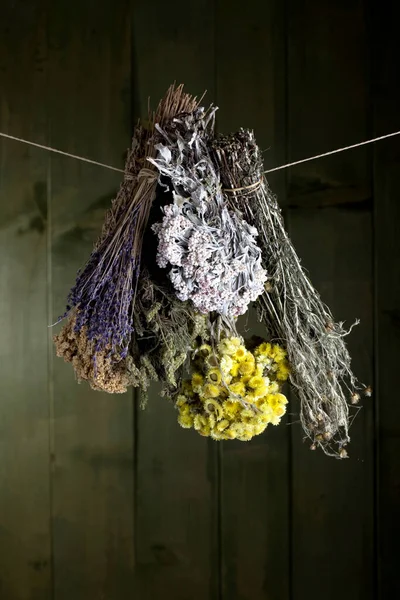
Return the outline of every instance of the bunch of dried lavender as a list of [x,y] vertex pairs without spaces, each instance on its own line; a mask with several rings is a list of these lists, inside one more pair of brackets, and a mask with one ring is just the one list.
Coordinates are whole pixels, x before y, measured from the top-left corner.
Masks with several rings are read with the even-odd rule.
[[260,317],[268,331],[270,338],[285,343],[292,370],[290,380],[300,400],[300,413],[303,429],[312,442],[312,448],[319,446],[328,454],[341,457],[348,456],[344,447],[349,441],[349,411],[348,400],[358,397],[359,385],[351,369],[351,359],[343,339],[349,332],[343,329],[343,324],[334,322],[332,315],[307,277],[286,231],[280,209],[264,178],[262,157],[252,132],[242,129],[234,134],[217,138],[213,144],[213,158],[225,190],[225,197],[232,207],[241,210],[250,224],[255,224],[259,228],[264,268],[269,272],[264,294],[257,301]]
[[[126,163],[126,175],[116,198],[107,214],[102,233],[86,265],[78,274],[76,282],[69,295],[66,315],[74,322],[73,332],[77,338],[83,336],[90,342],[84,345],[86,352],[91,352],[90,358],[95,361],[96,354],[106,351],[113,364],[119,364],[120,360],[127,360],[133,329],[133,320],[135,293],[140,271],[142,242],[155,193],[158,176],[155,167],[145,160],[155,155],[154,140],[155,125],[163,126],[181,112],[193,112],[197,107],[197,100],[183,91],[183,86],[176,87],[172,86],[161,101],[156,112],[149,116],[149,126],[146,130],[139,125],[136,129],[133,144]],[[70,332],[70,321],[65,326],[65,332],[55,337],[55,343],[59,345],[68,338],[72,342]],[[72,363],[77,352],[69,353],[64,352],[63,356]],[[82,348],[82,344],[75,344],[75,349]],[[81,357],[81,362],[86,362],[86,357]]]
[[164,128],[157,128],[161,138],[160,143],[156,145],[157,157],[148,160],[165,176],[172,182],[175,202],[165,207],[163,220],[152,227],[158,236],[158,265],[163,268],[171,265],[169,276],[178,298],[183,301],[190,300],[201,313],[217,312],[222,315],[234,317],[245,313],[250,302],[255,300],[263,291],[266,278],[266,273],[261,264],[261,252],[256,241],[257,229],[251,226],[234,210],[229,209],[223,197],[218,172],[213,165],[209,152],[209,145],[213,135],[214,109],[199,108],[195,112],[176,118]]

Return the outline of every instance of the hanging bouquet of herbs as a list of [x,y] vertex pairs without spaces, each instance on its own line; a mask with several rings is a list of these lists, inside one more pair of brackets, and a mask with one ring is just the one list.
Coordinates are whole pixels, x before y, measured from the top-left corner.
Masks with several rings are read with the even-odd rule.
[[[78,380],[87,380],[93,389],[116,393],[126,391],[129,386],[139,387],[144,395],[151,381],[163,381],[163,394],[176,404],[179,425],[218,440],[248,440],[264,431],[269,424],[278,425],[286,410],[287,400],[281,388],[288,378],[299,399],[302,426],[313,447],[320,447],[328,454],[345,457],[349,434],[349,404],[359,401],[359,385],[350,368],[350,358],[343,338],[348,332],[334,320],[304,272],[285,228],[279,207],[264,178],[261,154],[252,132],[243,130],[229,136],[214,135],[215,108],[204,108],[180,86],[170,88],[145,129],[138,124],[119,193],[106,216],[102,233],[69,295],[64,327],[55,338],[57,354],[73,364]],[[253,302],[265,327],[265,337],[244,339],[237,332],[237,318],[246,313]]]

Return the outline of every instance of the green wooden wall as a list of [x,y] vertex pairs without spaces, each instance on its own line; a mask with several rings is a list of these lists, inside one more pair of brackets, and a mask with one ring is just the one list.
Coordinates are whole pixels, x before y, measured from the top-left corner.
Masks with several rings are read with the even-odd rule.
[[[113,398],[76,384],[72,369],[54,356],[49,326],[63,312],[66,295],[100,228],[104,212],[119,186],[119,174],[0,138],[0,600],[294,600],[387,600],[400,597],[399,563],[400,449],[399,357],[400,331],[400,205],[397,179],[400,167],[400,142],[397,138],[276,173],[269,180],[284,209],[288,228],[312,280],[340,320],[362,320],[348,340],[357,374],[375,387],[374,399],[366,400],[353,426],[349,461],[335,461],[312,451],[303,443],[294,396],[285,423],[250,442],[213,443],[178,427],[173,407],[152,392],[148,408],[141,412],[132,393]],[[242,126],[255,128],[267,168],[400,129],[399,4],[385,0],[195,0],[100,0],[0,0],[0,131],[122,167],[135,118],[145,115],[148,95],[156,102],[172,81],[184,82],[189,92],[202,93],[219,106],[218,129],[228,131]]]

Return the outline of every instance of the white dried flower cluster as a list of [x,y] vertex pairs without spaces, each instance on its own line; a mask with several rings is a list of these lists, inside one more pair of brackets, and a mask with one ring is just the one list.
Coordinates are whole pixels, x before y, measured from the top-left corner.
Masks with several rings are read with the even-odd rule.
[[198,223],[197,211],[186,205],[179,207],[174,204],[164,208],[165,215],[161,223],[154,226],[159,238],[157,259],[160,267],[172,266],[169,275],[180,301],[191,299],[200,312],[216,311],[226,316],[237,316],[245,313],[250,302],[255,300],[263,291],[267,275],[261,265],[261,254],[255,240],[257,231],[225,207],[221,207],[219,218],[214,215],[211,225],[206,218]]
[[223,199],[218,175],[210,159],[207,146],[207,120],[202,111],[175,120],[173,131],[160,131],[167,141],[157,146],[158,154],[152,161],[162,174],[169,176],[175,191],[175,203],[165,207],[163,220],[152,227],[158,236],[157,262],[160,267],[165,268],[171,265],[169,276],[180,300],[191,300],[199,311],[205,313],[215,311],[223,315],[234,317],[246,313],[249,303],[263,293],[267,275],[261,264],[261,251],[256,242],[257,230],[246,222],[238,211],[229,210]]

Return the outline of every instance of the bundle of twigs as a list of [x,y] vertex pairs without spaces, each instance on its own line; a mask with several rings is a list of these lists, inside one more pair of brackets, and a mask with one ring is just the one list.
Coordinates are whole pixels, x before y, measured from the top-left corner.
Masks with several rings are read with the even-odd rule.
[[219,170],[226,200],[231,207],[243,213],[248,222],[255,225],[259,230],[264,266],[269,276],[263,293],[257,301],[259,313],[271,339],[282,341],[287,350],[291,369],[290,380],[301,402],[300,415],[305,434],[312,440],[312,447],[320,446],[328,454],[346,456],[345,446],[349,440],[349,404],[358,398],[359,385],[351,369],[351,360],[343,338],[348,334],[341,323],[335,323],[332,316],[308,278],[285,229],[281,211],[275,197],[271,192],[263,173],[262,156],[251,131],[242,130],[229,136],[221,136],[213,143],[213,154],[216,166]]

